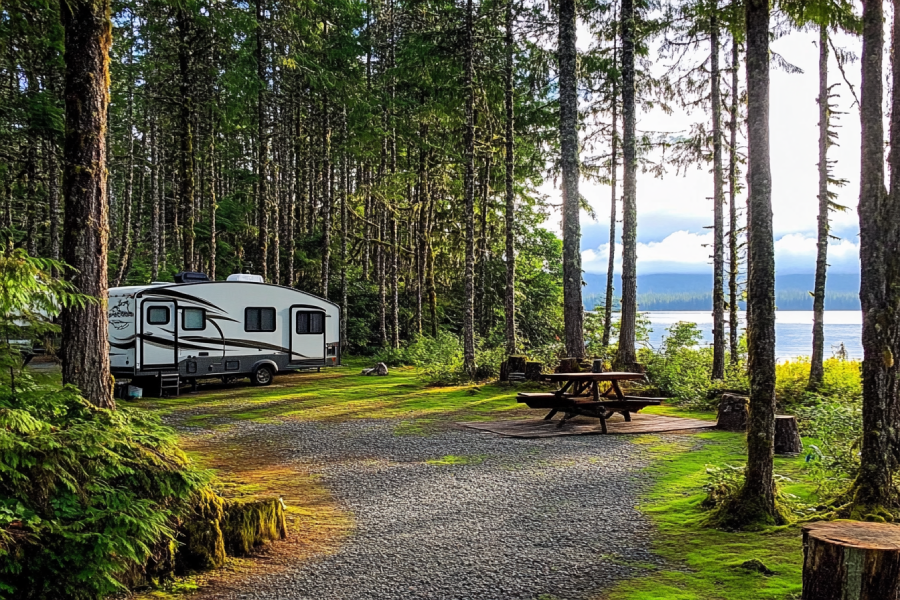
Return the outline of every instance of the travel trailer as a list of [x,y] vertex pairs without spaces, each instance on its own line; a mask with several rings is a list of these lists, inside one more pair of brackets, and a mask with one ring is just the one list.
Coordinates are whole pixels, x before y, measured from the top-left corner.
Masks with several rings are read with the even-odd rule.
[[175,283],[155,282],[149,285],[118,287],[109,289],[108,324],[111,371],[114,376],[141,382],[146,386],[177,389],[182,381],[216,377],[227,381],[247,376],[254,385],[268,385],[278,372],[340,365],[340,309],[336,304],[299,290],[265,283],[256,275],[238,274],[229,276],[226,281],[211,281],[201,273],[179,273]]

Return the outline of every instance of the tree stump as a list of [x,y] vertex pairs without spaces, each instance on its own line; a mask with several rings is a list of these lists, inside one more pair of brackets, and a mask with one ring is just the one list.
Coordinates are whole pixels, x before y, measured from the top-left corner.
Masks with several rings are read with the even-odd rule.
[[508,361],[503,361],[500,366],[499,381],[502,382],[508,382],[509,376]]
[[849,521],[811,523],[803,527],[803,549],[804,555],[802,600],[897,600],[900,596],[900,526],[890,524]]
[[733,394],[722,394],[718,405],[717,428],[726,431],[741,432],[745,432],[749,419],[749,398]]
[[523,355],[510,355],[507,360],[507,373],[524,373],[526,365],[527,357]]
[[591,372],[596,373],[603,373],[605,369],[604,366],[604,361],[601,359],[594,359],[591,363]]
[[796,419],[794,416],[786,415],[776,415],[775,428],[774,450],[775,454],[799,454],[802,450],[802,444]]
[[527,361],[525,367],[525,379],[531,381],[539,381],[541,377],[543,364],[537,361]]
[[576,373],[581,371],[580,359],[576,358],[562,358],[558,367],[556,371],[558,373]]

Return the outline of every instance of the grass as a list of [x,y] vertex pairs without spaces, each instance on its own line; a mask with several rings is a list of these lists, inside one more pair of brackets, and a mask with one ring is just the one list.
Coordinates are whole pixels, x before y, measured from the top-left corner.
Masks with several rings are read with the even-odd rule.
[[254,387],[244,382],[226,386],[215,384],[203,386],[198,394],[186,393],[180,396],[166,399],[142,399],[133,404],[165,413],[188,426],[220,429],[235,421],[246,420],[269,422],[281,419],[336,421],[351,419],[371,419],[402,418],[405,422],[395,430],[400,434],[422,434],[439,421],[486,420],[507,416],[534,414],[515,401],[517,389],[496,384],[431,387],[424,385],[413,368],[394,368],[388,377],[364,376],[358,374],[365,362],[351,359],[346,367],[316,372],[278,375],[272,385],[265,387]]
[[440,466],[455,465],[462,465],[479,464],[484,461],[486,457],[483,455],[448,455],[438,459],[431,459],[426,461],[427,464]]
[[[723,432],[708,432],[694,435],[688,442],[667,441],[664,436],[643,436],[634,440],[646,446],[654,460],[648,471],[654,479],[654,486],[639,508],[656,523],[658,534],[653,551],[666,560],[665,566],[638,578],[621,582],[611,591],[601,597],[605,600],[786,600],[799,596],[801,589],[802,548],[800,530],[796,527],[775,528],[761,532],[741,533],[725,532],[705,527],[702,523],[706,513],[699,506],[705,496],[702,487],[706,480],[706,465],[743,464],[747,459],[742,435]],[[776,458],[776,472],[791,477],[792,483],[785,486],[785,491],[807,498],[814,496],[812,486],[803,479],[802,458]],[[774,574],[768,575],[741,566],[755,558]]]

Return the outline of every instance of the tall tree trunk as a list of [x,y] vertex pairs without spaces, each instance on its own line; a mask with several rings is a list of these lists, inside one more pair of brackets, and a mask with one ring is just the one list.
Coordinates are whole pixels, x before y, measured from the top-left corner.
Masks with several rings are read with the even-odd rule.
[[819,206],[816,269],[815,273],[813,317],[813,338],[810,375],[807,388],[814,391],[821,385],[824,374],[824,311],[829,225],[828,170],[827,158],[829,126],[828,45],[827,25],[822,24],[819,28],[819,153],[818,174],[819,178],[818,193]]
[[578,116],[576,22],[575,0],[560,0],[559,10],[558,57],[559,69],[560,139],[562,178],[563,279],[566,356],[580,358],[584,356],[582,285],[579,176],[579,144],[577,126]]
[[465,112],[466,126],[464,139],[465,149],[465,168],[464,181],[466,242],[465,247],[465,269],[464,280],[465,286],[463,308],[464,368],[469,377],[474,377],[476,371],[474,329],[474,259],[475,226],[474,221],[474,185],[475,137],[474,104],[475,100],[474,85],[474,17],[473,0],[467,0],[465,25],[466,29],[465,64]]
[[347,151],[348,142],[347,119],[346,103],[342,106],[341,125],[341,162],[340,167],[341,229],[341,312],[340,335],[342,353],[347,347],[348,287],[347,283],[348,255],[348,212],[349,190],[349,163]]
[[180,203],[184,212],[181,226],[182,240],[183,266],[185,271],[195,271],[194,256],[194,232],[195,212],[193,126],[193,111],[192,90],[191,49],[190,32],[192,28],[191,17],[185,8],[178,8],[178,16],[181,39],[179,45],[180,86],[181,184],[181,196]]
[[623,220],[622,239],[623,247],[621,313],[617,355],[615,361],[620,368],[628,369],[633,368],[637,360],[635,347],[637,306],[636,249],[637,239],[636,184],[637,173],[635,94],[635,60],[634,53],[636,29],[635,24],[635,13],[633,0],[622,0],[621,11],[622,49],[622,64],[623,158]]
[[391,306],[392,338],[391,343],[393,348],[400,348],[400,343],[399,300],[399,250],[400,246],[399,242],[398,223],[395,217],[390,217],[391,229]]
[[[889,161],[890,173],[890,192],[883,189],[884,171],[882,104],[883,8],[881,2],[866,0],[863,4],[863,39],[860,113],[861,123],[861,169],[859,206],[861,281],[860,296],[863,315],[862,341],[864,354],[862,370],[863,390],[863,434],[858,475],[855,484],[854,504],[860,508],[897,507],[898,496],[893,477],[898,467],[900,407],[897,372],[900,353],[900,323],[896,310],[900,303],[900,255],[896,252],[900,241],[900,61],[892,60],[892,82]],[[900,2],[893,2],[892,55],[900,43]]]
[[748,209],[748,245],[749,267],[747,298],[749,317],[748,342],[750,385],[750,419],[747,436],[748,458],[742,497],[746,515],[751,519],[774,519],[776,515],[773,470],[775,404],[775,273],[771,194],[771,179],[769,149],[769,24],[770,12],[768,0],[748,0],[745,6],[747,53],[749,192]]
[[513,18],[513,0],[507,0],[505,30],[505,49],[506,53],[505,76],[505,93],[504,97],[506,117],[505,122],[505,255],[506,263],[505,317],[506,354],[513,355],[518,353],[515,312],[515,192],[514,185],[515,151],[514,56]]
[[60,210],[60,182],[59,165],[55,142],[51,139],[45,144],[48,167],[49,190],[49,218],[50,240],[50,255],[53,260],[60,260],[59,214]]
[[151,245],[151,282],[159,279],[159,263],[161,247],[161,218],[162,220],[159,183],[160,179],[160,157],[158,145],[158,125],[155,113],[151,118],[150,125],[151,161]]
[[134,180],[134,138],[133,131],[134,127],[133,108],[133,78],[129,83],[129,88],[127,104],[127,119],[126,123],[128,144],[127,171],[125,175],[126,185],[121,227],[120,250],[116,276],[112,287],[118,287],[124,282],[127,266],[130,260],[132,237],[133,184]]
[[[618,109],[619,99],[617,79],[614,75],[611,79],[612,88],[611,99],[611,143],[610,176],[611,197],[610,216],[609,250],[606,287],[605,295],[604,322],[602,338],[602,346],[605,351],[609,347],[612,319],[614,288],[614,274],[616,247],[617,190],[618,134]],[[613,59],[614,67],[618,65],[618,38],[614,35]]]
[[331,130],[329,104],[327,98],[323,101],[323,122],[322,129],[323,159],[322,220],[323,233],[322,242],[321,288],[323,298],[329,298],[331,246],[331,223],[332,187],[333,173],[331,157]]
[[100,407],[115,409],[109,365],[107,329],[107,262],[108,226],[106,174],[106,140],[104,134],[107,124],[109,65],[109,50],[111,43],[110,6],[108,0],[71,0],[60,4],[65,35],[65,164],[63,186],[65,199],[63,259],[71,267],[66,276],[78,292],[95,298],[96,302],[64,309],[62,313],[62,332],[61,345],[63,382],[77,386],[87,400]]
[[216,153],[215,132],[214,128],[210,135],[209,156],[209,204],[208,208],[209,228],[209,270],[208,275],[211,280],[215,281],[216,277],[217,243],[217,208],[216,179],[217,175],[216,170]]
[[713,199],[714,205],[714,241],[713,264],[714,271],[713,300],[713,361],[711,379],[723,379],[725,374],[725,356],[726,350],[725,327],[724,268],[724,188],[722,158],[721,98],[720,89],[719,50],[719,26],[717,17],[713,15],[710,20],[711,65],[710,73],[712,116],[714,189]]
[[265,281],[267,279],[268,249],[268,219],[269,221],[267,180],[268,174],[268,133],[266,119],[266,92],[267,88],[266,69],[263,50],[264,50],[263,13],[262,0],[256,0],[255,6],[256,10],[255,57],[257,68],[257,83],[258,87],[257,102],[257,204],[258,235],[257,240],[257,268]]
[[729,142],[729,340],[730,362],[735,365],[739,362],[739,301],[738,285],[739,263],[737,203],[737,146],[739,82],[739,49],[736,39],[732,36],[731,70],[732,84],[729,131],[730,135]]

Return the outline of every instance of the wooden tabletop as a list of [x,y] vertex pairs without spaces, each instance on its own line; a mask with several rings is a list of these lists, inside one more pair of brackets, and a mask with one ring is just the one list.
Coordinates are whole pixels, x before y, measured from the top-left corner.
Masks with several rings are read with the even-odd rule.
[[619,372],[606,372],[602,373],[584,372],[576,373],[555,373],[542,375],[542,379],[548,381],[605,381],[640,380],[644,378],[644,374],[639,373]]

